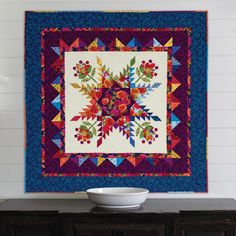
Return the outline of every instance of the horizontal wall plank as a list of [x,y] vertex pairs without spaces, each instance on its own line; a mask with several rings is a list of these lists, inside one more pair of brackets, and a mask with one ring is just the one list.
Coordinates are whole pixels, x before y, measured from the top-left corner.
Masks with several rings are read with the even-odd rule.
[[0,94],[0,111],[10,111],[14,110],[15,111],[22,111],[24,108],[24,95],[22,94]]
[[[222,6],[228,6],[229,3],[231,7],[236,6],[234,0],[225,0],[223,5],[221,0],[208,0],[207,2],[204,0],[197,0],[193,2],[191,2],[184,0],[179,0],[175,7],[177,8],[179,7],[188,6],[195,7],[199,7],[199,9],[202,7],[207,8],[207,6],[210,7],[214,8],[214,6],[216,6],[215,8],[219,8]],[[105,5],[108,2],[105,0],[36,0],[33,2],[30,0],[20,0],[21,4],[25,5],[26,4],[38,4],[40,3],[45,5],[49,4],[60,3],[78,3],[83,4],[87,3],[90,4],[98,2]],[[175,2],[175,0],[159,0],[160,7],[164,6],[173,5],[173,2]],[[0,4],[4,4],[3,5],[7,4],[14,5],[19,3],[19,1],[17,0],[0,0]],[[113,0],[112,3],[127,3],[127,1],[125,0]],[[141,4],[145,5],[147,3],[154,3],[150,0],[145,1],[145,4],[143,4],[143,0],[137,0],[137,3],[141,3]]]
[[235,174],[236,164],[219,164],[221,165],[216,165],[210,166],[209,170],[209,181],[222,182],[236,182],[236,176]]
[[[24,21],[18,22],[13,21],[11,22],[3,21],[5,22],[0,22],[0,29],[1,33],[0,35],[0,39],[19,40],[19,39],[23,41],[24,39]],[[23,20],[23,18],[21,19]]]
[[20,182],[20,183],[24,182],[24,165],[0,165],[0,181],[1,183]]
[[170,0],[160,0],[157,2],[150,1],[145,1],[145,5],[142,0],[135,0],[135,6],[132,2],[128,2],[124,0],[119,0],[108,2],[106,0],[92,1],[84,1],[86,0],[78,1],[73,0],[65,1],[67,0],[48,1],[44,0],[43,2],[39,1],[29,1],[21,0],[20,2],[16,0],[10,1],[5,0],[1,0],[2,4],[0,17],[0,21],[8,19],[11,20],[20,20],[22,16],[25,9],[36,10],[77,10],[125,10],[156,10],[160,11],[171,10],[175,11],[178,10],[209,10],[209,17],[218,19],[220,18],[227,19],[231,18],[235,18],[235,14],[234,10],[235,6],[235,2],[233,0],[221,1],[216,1],[213,3],[214,0],[209,1],[190,1],[178,0],[177,3]]
[[10,94],[15,93],[15,94],[24,93],[24,77],[22,76],[14,76],[12,77],[8,77],[8,80],[4,83],[0,83],[0,94],[9,94],[9,96],[10,98]]
[[[236,56],[229,56],[231,57],[224,56],[226,57],[219,56],[215,56],[210,58],[209,59],[208,64],[209,68],[208,69],[209,73],[220,74],[235,74],[235,68],[234,70],[235,64]],[[236,28],[235,31],[236,33]],[[223,62],[225,63],[222,63]]]
[[[0,183],[0,199],[22,198],[47,199],[74,199],[87,198],[87,195],[84,193],[47,193],[24,193],[24,183]],[[209,182],[209,193],[193,193],[195,194],[187,193],[153,193],[149,194],[148,198],[203,198],[230,198],[228,197],[235,198],[236,196],[235,190],[236,188],[236,182]]]
[[11,77],[22,76],[24,73],[24,59],[22,58],[0,58],[0,74],[1,74],[7,77]]
[[236,110],[236,105],[235,101],[236,97],[236,93],[229,93],[225,92],[227,93],[216,93],[210,94],[209,92],[208,104],[208,108],[211,110]]
[[[209,56],[216,55],[220,55],[226,57],[224,56],[232,55],[236,55],[236,49],[235,38],[219,38],[211,37],[208,42],[209,52],[208,50]],[[227,45],[227,47],[224,47],[224,45]]]
[[24,112],[22,111],[0,111],[0,129],[23,129],[24,127]]
[[235,147],[231,146],[227,147],[221,146],[212,146],[208,147],[208,162],[210,167],[215,164],[236,164],[236,159],[235,155],[236,151],[236,145]]
[[212,194],[213,196],[218,197],[227,197],[227,198],[231,197],[235,199],[236,197],[236,191],[235,193],[236,186],[236,182],[209,182],[209,195],[205,196],[206,197],[207,197]]
[[229,146],[236,146],[236,129],[235,129],[229,128],[231,129],[213,129],[209,130],[208,135],[208,142],[209,146],[223,146],[226,148]]
[[19,165],[23,165],[24,163],[25,158],[24,155],[24,148],[22,147],[0,147],[0,166],[3,165],[14,165],[12,164]]
[[236,20],[232,19],[228,19],[230,20],[214,20],[210,21],[209,19],[209,28],[208,26],[209,32],[209,37],[212,38],[235,38],[236,36]]
[[236,90],[236,73],[234,74],[216,74],[212,73],[211,75],[209,72],[208,79],[208,91],[211,92],[223,93],[228,92],[235,92]]
[[21,57],[19,58],[24,58],[24,41],[19,39],[11,39],[13,40],[6,39],[2,39],[4,40],[0,40],[0,58],[16,58]]
[[25,193],[24,191],[25,187],[23,182],[19,183],[0,183],[0,199],[22,198],[30,198],[49,199],[71,199],[75,198],[78,199],[82,198],[86,198],[87,195],[84,193],[85,194],[79,193],[81,194],[69,193]]
[[22,129],[0,129],[0,147],[23,147],[24,145],[24,130]]
[[224,111],[214,110],[210,110],[208,113],[208,126],[211,130],[211,128],[217,129],[224,128],[236,128],[236,110],[231,111],[231,110]]

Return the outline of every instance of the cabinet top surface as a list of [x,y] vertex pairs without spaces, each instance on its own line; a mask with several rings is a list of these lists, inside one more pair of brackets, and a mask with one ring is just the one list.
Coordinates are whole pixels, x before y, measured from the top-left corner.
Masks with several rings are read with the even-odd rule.
[[120,213],[177,213],[181,211],[236,211],[236,201],[232,199],[150,199],[145,202],[139,209],[133,209],[118,211],[120,210],[106,210],[99,208],[95,207],[95,205],[88,200],[83,199],[73,200],[58,200],[49,199],[51,200],[24,199],[19,200],[8,200],[0,203],[0,212],[5,211],[41,211],[65,213],[88,213],[92,214],[101,213],[103,214]]

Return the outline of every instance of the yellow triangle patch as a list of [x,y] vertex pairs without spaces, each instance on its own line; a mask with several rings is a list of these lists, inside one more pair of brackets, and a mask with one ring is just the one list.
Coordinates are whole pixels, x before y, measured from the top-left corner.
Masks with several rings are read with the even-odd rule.
[[60,122],[61,120],[61,112],[60,112],[53,118],[52,122]]
[[52,84],[52,85],[59,93],[61,90],[61,85],[59,84]]
[[172,47],[173,45],[173,38],[174,37],[170,38],[168,42],[163,46],[167,47]]
[[116,47],[119,48],[125,47],[125,45],[121,43],[121,41],[116,38]]
[[107,158],[98,157],[97,160],[97,166],[100,166],[106,159]]
[[171,157],[174,158],[181,158],[177,153],[172,150],[171,153]]
[[173,84],[172,82],[171,87],[172,92],[173,92],[182,84],[179,83]]
[[98,47],[98,39],[97,38],[87,47],[89,48],[93,48]]

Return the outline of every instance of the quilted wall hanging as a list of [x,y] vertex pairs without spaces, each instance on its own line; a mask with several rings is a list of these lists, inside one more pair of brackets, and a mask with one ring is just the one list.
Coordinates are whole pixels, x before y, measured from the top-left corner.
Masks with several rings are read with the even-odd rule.
[[26,12],[25,41],[26,143],[26,192],[69,192],[84,191],[90,187],[124,186],[144,187],[153,192],[173,192],[178,191],[207,192],[207,166],[206,149],[207,127],[207,12]]

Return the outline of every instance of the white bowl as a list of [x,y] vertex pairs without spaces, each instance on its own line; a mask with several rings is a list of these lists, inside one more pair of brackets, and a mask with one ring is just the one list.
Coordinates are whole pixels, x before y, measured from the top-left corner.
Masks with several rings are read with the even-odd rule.
[[146,199],[149,192],[149,190],[143,188],[121,187],[113,187],[109,188],[96,188],[88,189],[87,192],[88,198],[95,204],[99,207],[108,208],[119,209],[128,208],[139,207]]

